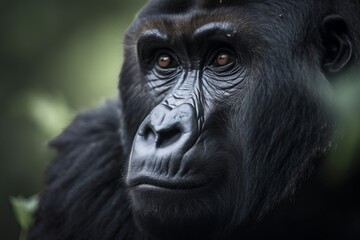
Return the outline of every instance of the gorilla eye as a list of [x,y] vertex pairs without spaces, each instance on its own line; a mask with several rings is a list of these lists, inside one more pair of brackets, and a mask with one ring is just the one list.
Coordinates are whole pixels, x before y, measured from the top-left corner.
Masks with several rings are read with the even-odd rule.
[[180,62],[174,52],[173,52],[169,50],[161,50],[156,53],[155,52],[155,57],[152,59],[151,70],[155,75],[156,79],[168,80],[171,78],[175,78],[179,72],[180,68]]
[[172,67],[174,60],[171,55],[165,53],[160,55],[159,55],[157,59],[157,65],[162,68],[167,68]]
[[212,64],[210,64],[214,67],[221,67],[226,66],[234,62],[236,57],[235,56],[232,52],[226,50],[224,51],[220,51],[214,55],[213,56]]
[[219,66],[223,66],[228,64],[230,59],[230,58],[229,54],[225,53],[221,53],[218,55],[217,56],[216,60],[215,65]]

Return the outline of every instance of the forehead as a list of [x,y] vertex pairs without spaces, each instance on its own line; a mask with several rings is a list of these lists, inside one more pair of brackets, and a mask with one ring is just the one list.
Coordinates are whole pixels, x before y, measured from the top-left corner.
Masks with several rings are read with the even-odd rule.
[[161,32],[168,33],[173,35],[195,34],[207,29],[212,28],[218,28],[231,30],[235,30],[234,27],[239,25],[239,19],[229,17],[230,13],[226,15],[223,11],[221,14],[205,13],[201,11],[192,11],[185,14],[171,14],[173,15],[164,14],[155,16],[153,15],[138,21],[134,29],[138,34],[142,33],[152,29],[156,29]]
[[194,10],[202,10],[209,11],[224,8],[228,8],[235,9],[241,7],[241,8],[248,7],[250,8],[255,7],[259,7],[258,11],[259,10],[263,9],[267,11],[275,10],[276,11],[283,9],[295,8],[298,9],[297,5],[303,5],[305,1],[306,5],[311,5],[311,1],[305,0],[150,0],[142,11],[139,15],[139,17],[145,17],[158,14],[182,14],[190,12]]
[[168,46],[184,47],[187,51],[196,52],[204,49],[212,43],[226,43],[232,45],[236,45],[240,42],[252,49],[256,50],[261,44],[260,34],[256,32],[256,28],[251,26],[252,21],[250,17],[246,17],[246,13],[242,14],[242,17],[238,17],[239,11],[234,12],[234,9],[222,8],[220,12],[219,9],[205,11],[201,9],[193,9],[187,13],[167,14],[151,14],[138,19],[128,32],[125,41],[125,45],[130,48],[134,47],[141,48],[162,43]]
[[[298,41],[302,31],[307,28],[307,23],[313,8],[314,1],[292,0],[215,0],[151,0],[143,9],[127,33],[125,40],[126,45],[133,45],[143,33],[156,31],[162,34],[179,39],[192,39],[193,34],[209,27],[223,29],[221,33],[230,34],[236,33],[238,38],[248,39],[252,36],[259,39],[264,37],[264,41],[289,43]],[[288,30],[291,25],[291,31]]]
[[[255,23],[252,27],[254,28],[264,23],[269,26],[273,21],[277,21],[276,25],[281,24],[284,20],[289,21],[301,18],[303,14],[301,10],[304,8],[303,0],[150,0],[140,13],[133,26],[135,28],[140,26],[145,27],[149,27],[156,24],[157,28],[178,29],[190,31],[189,26],[193,28],[197,28],[209,22],[218,22],[225,21],[240,24],[248,24]],[[279,22],[278,15],[288,15]],[[306,5],[311,5],[310,0]]]
[[224,7],[205,10],[201,8],[194,7],[189,9],[185,12],[175,13],[159,12],[155,13],[147,12],[147,14],[141,14],[130,29],[129,33],[136,39],[144,33],[151,32],[157,32],[160,34],[164,34],[176,37],[187,37],[199,35],[204,35],[203,32],[215,32],[219,31],[222,33],[233,35],[240,31],[243,35],[252,33],[255,31],[255,27],[251,27],[251,15],[242,8],[234,8]]
[[157,9],[162,11],[166,11],[174,13],[175,12],[183,12],[188,10],[192,8],[205,9],[217,8],[218,7],[240,5],[244,4],[250,1],[255,1],[253,0],[150,0],[148,4],[148,8],[152,8],[152,10]]

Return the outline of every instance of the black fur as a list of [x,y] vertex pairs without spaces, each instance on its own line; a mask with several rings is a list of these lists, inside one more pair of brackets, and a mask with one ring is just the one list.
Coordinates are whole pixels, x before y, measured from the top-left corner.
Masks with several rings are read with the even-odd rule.
[[[340,14],[345,20],[353,47],[353,55],[348,65],[354,68],[359,66],[360,3],[356,1],[324,1],[266,0],[261,1],[207,0],[192,1],[172,0],[152,0],[140,14],[128,31],[125,41],[125,62],[122,69],[119,86],[120,98],[106,102],[101,108],[80,113],[66,130],[49,144],[59,153],[47,170],[46,187],[42,194],[35,225],[30,234],[30,240],[94,239],[99,240],[121,239],[132,240],[150,239],[148,232],[163,239],[183,238],[210,239],[199,228],[209,232],[216,239],[266,238],[289,239],[331,238],[344,239],[360,239],[360,193],[352,181],[359,181],[357,175],[338,189],[327,188],[320,180],[319,167],[333,145],[333,123],[329,115],[323,93],[332,88],[329,82],[330,73],[323,69],[324,44],[319,26],[323,18],[330,14]],[[220,100],[214,97],[212,111],[205,117],[204,130],[198,139],[208,147],[193,152],[193,159],[205,159],[213,164],[209,167],[214,179],[222,181],[209,193],[210,199],[200,199],[198,203],[172,206],[161,202],[155,204],[159,209],[152,221],[146,221],[146,214],[153,215],[153,209],[147,209],[129,196],[125,181],[131,145],[142,121],[148,116],[152,109],[164,100],[164,95],[156,95],[145,79],[136,43],[140,32],[154,27],[185,35],[192,33],[195,28],[207,22],[228,20],[235,22],[243,45],[243,64],[247,67],[243,79],[229,96]],[[202,215],[204,211],[214,218],[208,221],[183,223],[191,219],[192,214]],[[178,222],[182,222],[184,229],[178,229]],[[160,225],[157,216],[166,220]],[[212,171],[223,167],[226,174],[221,171]],[[196,235],[191,233],[188,229],[196,229]]]
[[47,171],[47,185],[43,192],[36,225],[31,234],[30,239],[141,239],[139,232],[134,226],[122,180],[122,174],[125,163],[122,156],[122,149],[120,143],[119,124],[121,120],[121,114],[117,101],[108,101],[101,108],[80,113],[73,122],[64,132],[51,142],[50,146],[58,151],[58,155]]

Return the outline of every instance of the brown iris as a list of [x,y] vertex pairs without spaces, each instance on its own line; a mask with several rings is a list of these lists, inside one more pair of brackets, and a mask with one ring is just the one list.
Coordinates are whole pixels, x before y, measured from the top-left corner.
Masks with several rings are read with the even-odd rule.
[[215,64],[218,66],[224,66],[228,64],[230,60],[230,55],[227,53],[220,53],[219,55],[218,53],[216,60],[215,59]]
[[172,60],[171,56],[167,54],[163,54],[159,56],[157,62],[158,66],[160,66],[162,68],[169,68],[167,67],[171,66]]

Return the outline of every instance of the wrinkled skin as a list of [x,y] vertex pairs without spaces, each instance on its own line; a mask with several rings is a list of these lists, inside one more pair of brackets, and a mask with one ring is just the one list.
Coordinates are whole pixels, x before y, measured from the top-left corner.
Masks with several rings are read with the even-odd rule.
[[[121,239],[216,239],[271,236],[288,239],[292,229],[306,232],[298,237],[316,236],[325,237],[329,228],[331,237],[357,236],[349,220],[349,224],[338,224],[337,220],[320,219],[324,212],[330,211],[330,207],[319,208],[318,214],[308,215],[315,221],[291,222],[302,214],[301,209],[308,199],[317,195],[308,189],[318,187],[316,181],[307,178],[316,175],[316,170],[333,146],[335,129],[331,113],[332,76],[358,65],[359,16],[360,3],[356,1],[287,1],[275,0],[253,1],[182,1],[153,0],[144,8],[128,31],[125,40],[125,59],[119,82],[120,100],[93,111],[80,114],[68,129],[51,143],[60,155],[48,170],[48,185],[43,194],[36,224],[31,234],[32,239]],[[289,205],[287,201],[297,192],[303,200]],[[331,229],[335,223],[338,229]]]

